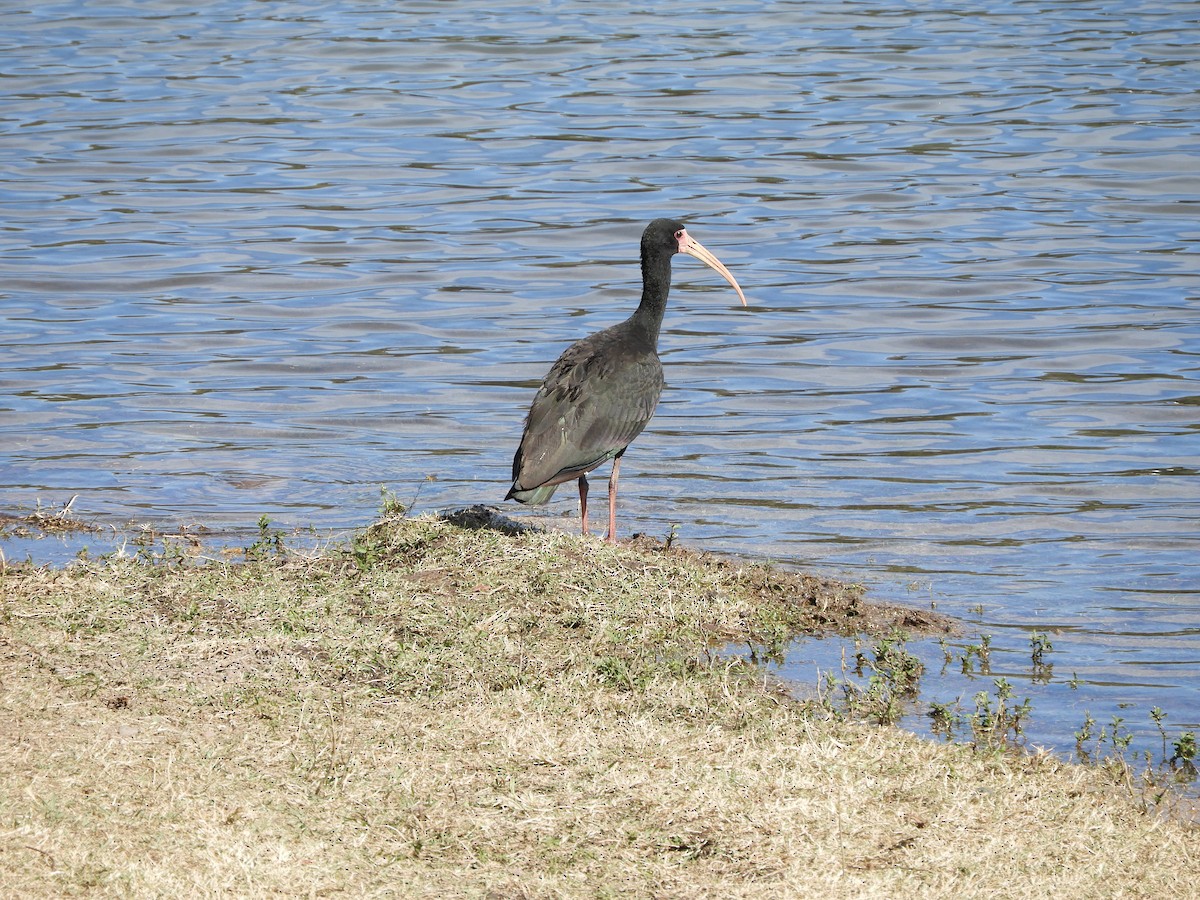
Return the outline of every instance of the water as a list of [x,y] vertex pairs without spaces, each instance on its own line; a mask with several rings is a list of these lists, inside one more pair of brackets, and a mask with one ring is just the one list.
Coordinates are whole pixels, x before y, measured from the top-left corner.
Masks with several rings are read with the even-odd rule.
[[[994,669],[1034,702],[1030,741],[1068,751],[1084,717],[1125,716],[1145,748],[1159,743],[1146,711],[1160,705],[1172,730],[1200,727],[1200,441],[1200,143],[1200,10],[1192,3],[1005,2],[962,6],[857,2],[553,5],[216,2],[195,9],[149,0],[96,10],[65,3],[0,10],[3,98],[0,102],[0,483],[5,513],[67,503],[92,521],[246,532],[265,513],[277,524],[337,532],[370,521],[384,484],[425,510],[501,500],[524,411],[541,376],[567,342],[626,316],[636,295],[636,238],[649,218],[675,214],[736,273],[752,303],[747,311],[714,273],[681,258],[661,345],[669,385],[657,416],[624,460],[622,526],[725,552],[772,559],[868,583],[874,596],[927,605],[968,620],[960,646],[991,634]],[[804,680],[838,663],[840,644],[801,642],[784,671]],[[968,698],[992,679],[935,676],[940,649],[927,645],[929,699]],[[64,562],[79,542],[7,540],[4,555]],[[1049,685],[1030,674],[1030,635],[1051,636]],[[571,490],[562,490],[549,515],[574,516]]]

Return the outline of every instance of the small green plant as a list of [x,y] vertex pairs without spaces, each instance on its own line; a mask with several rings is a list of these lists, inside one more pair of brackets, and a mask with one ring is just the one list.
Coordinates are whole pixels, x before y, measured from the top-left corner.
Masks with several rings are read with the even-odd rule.
[[953,705],[931,702],[928,714],[931,721],[931,729],[933,733],[948,740],[952,739],[962,725],[962,717]]
[[1032,656],[1032,662],[1035,667],[1043,665],[1045,654],[1053,650],[1053,645],[1048,636],[1044,633],[1035,631],[1031,636]]
[[417,486],[410,503],[406,506],[397,499],[395,495],[385,487],[381,487],[381,496],[380,519],[397,518],[403,518],[416,507],[421,492],[425,484],[438,481],[435,474],[427,474]]
[[680,526],[676,523],[672,523],[670,530],[664,542],[666,550],[670,550],[677,539]]
[[[1082,762],[1098,762],[1106,758],[1123,758],[1132,744],[1135,735],[1126,727],[1124,718],[1114,714],[1109,724],[1096,731],[1097,721],[1085,710],[1085,720],[1080,729],[1075,732],[1077,754]],[[1104,749],[1106,744],[1111,746],[1109,750]]]
[[[1162,748],[1159,762],[1155,764],[1153,751],[1146,749],[1140,755],[1142,766],[1140,773],[1133,767],[1138,758],[1130,750],[1134,736],[1121,716],[1114,715],[1109,725],[1097,730],[1097,721],[1088,712],[1080,729],[1075,732],[1077,758],[1085,764],[1103,767],[1113,773],[1147,812],[1153,808],[1164,808],[1178,802],[1182,796],[1180,786],[1192,783],[1198,777],[1194,759],[1197,751],[1194,732],[1184,732],[1171,742],[1165,724],[1167,716],[1160,707],[1153,707],[1148,714],[1160,734]],[[1167,756],[1168,741],[1173,752]]]
[[265,559],[272,555],[282,555],[285,550],[282,531],[270,528],[270,518],[264,513],[257,522],[259,533],[258,539],[243,551],[247,559]]
[[975,711],[970,718],[974,746],[978,749],[1002,749],[1018,742],[1022,735],[1023,722],[1031,712],[1032,706],[1030,699],[1026,698],[1021,704],[1013,704],[1014,691],[1007,679],[1000,677],[994,680],[996,698],[994,703],[987,691],[980,691],[974,696]]
[[[872,646],[869,653],[861,648],[856,652],[853,673],[858,679],[865,679],[865,685],[848,677],[838,678],[830,673],[825,673],[826,687],[830,694],[840,690],[841,696],[840,704],[824,700],[826,708],[836,715],[865,719],[880,724],[894,724],[903,716],[906,703],[915,698],[924,666],[920,659],[906,650],[907,636],[897,630],[882,638]],[[843,676],[847,675],[847,664],[843,661]]]
[[949,642],[946,637],[941,636],[938,643],[943,655],[943,666],[942,671],[944,675],[947,668],[953,660],[953,651]]
[[1087,750],[1085,745],[1092,740],[1096,723],[1088,711],[1085,711],[1085,718],[1083,724],[1075,733],[1077,755],[1081,760],[1086,762],[1091,760],[1091,755]]
[[[1108,726],[1101,726],[1098,734],[1095,730],[1097,722],[1085,711],[1085,721],[1081,729],[1075,733],[1077,754],[1083,762],[1100,762],[1106,759],[1123,760],[1133,741],[1135,735],[1124,725],[1125,719],[1114,714]],[[1090,748],[1086,746],[1090,741],[1094,743]],[[1105,750],[1106,743],[1111,749]]]
[[1119,753],[1124,753],[1132,743],[1134,737],[1132,733],[1129,729],[1124,727],[1124,718],[1114,715],[1111,721],[1111,734],[1110,739],[1115,750]]
[[407,514],[409,507],[407,507],[397,498],[396,494],[385,486],[381,486],[380,491],[381,498],[378,513],[379,519],[402,518]]
[[1032,679],[1036,683],[1049,683],[1053,673],[1053,663],[1046,661],[1046,655],[1053,650],[1053,645],[1048,635],[1044,633],[1035,631],[1031,636]]
[[982,635],[978,644],[970,644],[965,646],[961,661],[963,674],[972,674],[974,670],[973,658],[978,661],[980,675],[990,675],[990,649],[991,637],[987,635]]
[[612,687],[623,691],[634,692],[644,691],[651,680],[651,673],[644,668],[636,666],[626,659],[616,656],[607,656],[599,660],[596,664],[596,672],[601,681]]
[[1166,717],[1166,713],[1159,707],[1156,706],[1151,709],[1149,714],[1152,720],[1155,724],[1162,740],[1162,755],[1165,760],[1166,757],[1168,736],[1164,724]]
[[908,652],[906,646],[907,636],[895,630],[889,635],[881,639],[874,648],[875,660],[873,667],[877,673],[888,679],[893,686],[894,691],[904,697],[913,697],[917,695],[919,680],[924,671],[924,665],[918,657]]
[[1179,739],[1173,742],[1174,752],[1169,762],[1173,769],[1184,774],[1188,780],[1194,780],[1197,775],[1197,768],[1195,762],[1197,755],[1197,745],[1195,731],[1182,732]]

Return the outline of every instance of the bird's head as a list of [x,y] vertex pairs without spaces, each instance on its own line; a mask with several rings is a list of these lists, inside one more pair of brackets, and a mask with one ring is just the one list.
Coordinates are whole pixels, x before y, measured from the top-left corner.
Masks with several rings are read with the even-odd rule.
[[686,227],[679,221],[666,218],[660,218],[652,221],[645,230],[642,237],[641,246],[643,258],[665,251],[672,255],[676,253],[684,253],[701,261],[719,273],[735,289],[744,307],[748,304],[743,292],[733,275],[729,271],[710,251],[688,234]]

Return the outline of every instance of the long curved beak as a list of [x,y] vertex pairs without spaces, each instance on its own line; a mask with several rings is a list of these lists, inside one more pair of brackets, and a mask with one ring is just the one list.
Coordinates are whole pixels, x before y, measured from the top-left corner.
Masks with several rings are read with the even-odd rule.
[[685,253],[701,261],[719,273],[736,291],[744,307],[748,305],[743,292],[733,275],[729,271],[717,258],[701,244],[689,235],[685,228],[678,236],[678,246],[679,252]]

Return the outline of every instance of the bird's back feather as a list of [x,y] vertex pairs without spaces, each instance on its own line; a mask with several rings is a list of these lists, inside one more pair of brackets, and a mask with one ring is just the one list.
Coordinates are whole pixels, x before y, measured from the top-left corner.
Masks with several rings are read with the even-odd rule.
[[557,485],[578,477],[620,454],[643,429],[653,415],[663,387],[662,367],[653,344],[640,339],[629,320],[590,336],[568,347],[547,374],[528,414],[520,446],[513,459],[513,485],[508,496],[526,503],[545,503]]

